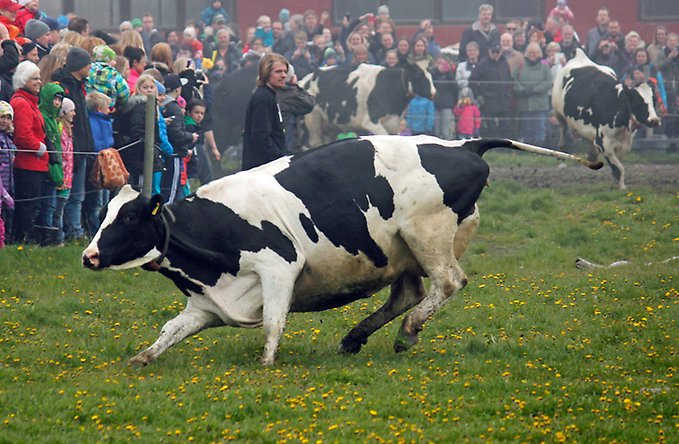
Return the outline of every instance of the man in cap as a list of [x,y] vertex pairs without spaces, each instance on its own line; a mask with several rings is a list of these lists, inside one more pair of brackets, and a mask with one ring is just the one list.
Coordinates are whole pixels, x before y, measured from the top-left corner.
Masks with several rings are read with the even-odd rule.
[[476,68],[472,73],[469,79],[469,83],[480,106],[483,119],[481,133],[482,137],[508,137],[510,128],[509,117],[512,89],[512,79],[508,62],[502,54],[502,47],[498,44],[494,44],[487,52],[486,58],[480,60]]
[[95,152],[94,144],[87,112],[85,93],[85,84],[91,68],[91,59],[89,53],[83,49],[74,46],[68,52],[65,66],[54,73],[52,77],[55,82],[59,82],[64,89],[65,95],[74,102],[76,114],[73,124],[74,162],[73,180],[71,192],[64,211],[64,230],[66,239],[81,238],[85,233],[81,223],[81,214],[87,211],[87,203],[83,204],[85,200],[86,181],[88,170],[87,156],[79,153],[91,153]]
[[49,53],[50,49],[49,35],[50,29],[48,25],[40,20],[31,19],[26,22],[24,35],[34,43],[38,51],[38,60],[40,59]]

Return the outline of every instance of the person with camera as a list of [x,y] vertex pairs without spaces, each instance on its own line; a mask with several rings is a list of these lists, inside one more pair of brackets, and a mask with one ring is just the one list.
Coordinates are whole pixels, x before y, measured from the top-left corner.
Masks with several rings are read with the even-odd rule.
[[616,45],[607,38],[605,38],[599,42],[599,46],[592,56],[592,61],[598,64],[610,67],[615,71],[618,78],[622,78],[625,64],[625,59],[619,55],[619,51]]
[[284,56],[290,61],[290,63],[294,68],[298,78],[303,78],[317,67],[314,62],[311,52],[310,47],[313,43],[308,42],[308,37],[305,31],[299,31],[295,36],[295,48]]

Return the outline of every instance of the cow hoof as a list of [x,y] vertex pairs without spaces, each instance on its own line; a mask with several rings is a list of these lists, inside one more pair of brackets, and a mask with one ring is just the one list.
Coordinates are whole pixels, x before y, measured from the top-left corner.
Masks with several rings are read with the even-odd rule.
[[363,344],[361,342],[347,338],[343,338],[339,351],[340,354],[357,354],[361,349]]
[[149,356],[145,353],[141,353],[128,360],[128,366],[133,367],[138,367],[138,368],[147,366],[152,360],[150,356]]
[[407,335],[400,333],[396,340],[394,344],[394,349],[396,353],[398,353],[406,351],[416,344],[418,341],[417,335]]

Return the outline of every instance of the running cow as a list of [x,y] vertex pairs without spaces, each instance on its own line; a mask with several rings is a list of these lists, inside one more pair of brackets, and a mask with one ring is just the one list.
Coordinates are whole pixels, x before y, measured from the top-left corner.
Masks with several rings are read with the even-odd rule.
[[316,107],[303,119],[308,135],[307,147],[315,147],[334,140],[336,135],[341,132],[351,131],[381,135],[398,134],[401,117],[413,94],[429,98],[434,96],[436,92],[430,73],[421,69],[417,64],[410,64],[405,68],[389,68],[364,63],[357,67],[339,66],[318,70],[308,75],[299,84],[316,98]]
[[620,189],[625,189],[624,168],[620,160],[631,148],[632,139],[640,123],[652,127],[660,125],[660,119],[655,111],[653,89],[649,83],[642,83],[633,88],[628,88],[618,81],[612,68],[596,64],[589,59],[581,49],[577,49],[576,54],[559,73],[554,82],[552,94],[552,106],[561,125],[561,137],[559,145],[563,149],[565,132],[569,128],[593,144],[594,149],[591,153],[590,160],[597,159],[599,152],[603,154],[611,168],[613,176]]
[[[465,286],[468,280],[457,262],[468,246],[480,220],[476,202],[488,178],[489,168],[480,155],[494,147],[513,148],[587,162],[570,155],[507,140],[444,141],[433,137],[374,136],[342,141],[301,154],[281,158],[262,166],[213,181],[185,199],[163,207],[160,195],[147,199],[127,185],[109,203],[98,232],[83,253],[83,266],[94,270],[141,267],[163,273],[189,298],[185,310],[164,326],[156,342],[129,361],[145,366],[174,344],[206,328],[227,325],[237,327],[263,327],[266,339],[262,362],[267,366],[273,364],[289,312],[320,311],[344,305],[391,285],[391,296],[381,308],[353,328],[341,341],[341,353],[357,353],[371,334],[402,313],[412,310],[403,320],[394,348],[401,352],[415,344],[423,323],[457,291]],[[430,289],[423,287],[423,276],[430,277]]]

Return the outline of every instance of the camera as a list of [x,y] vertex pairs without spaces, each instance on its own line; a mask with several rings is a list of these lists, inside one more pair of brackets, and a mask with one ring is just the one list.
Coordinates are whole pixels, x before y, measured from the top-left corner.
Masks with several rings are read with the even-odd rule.
[[197,69],[199,70],[196,70],[196,80],[199,82],[205,82],[205,76],[202,70],[201,69]]

